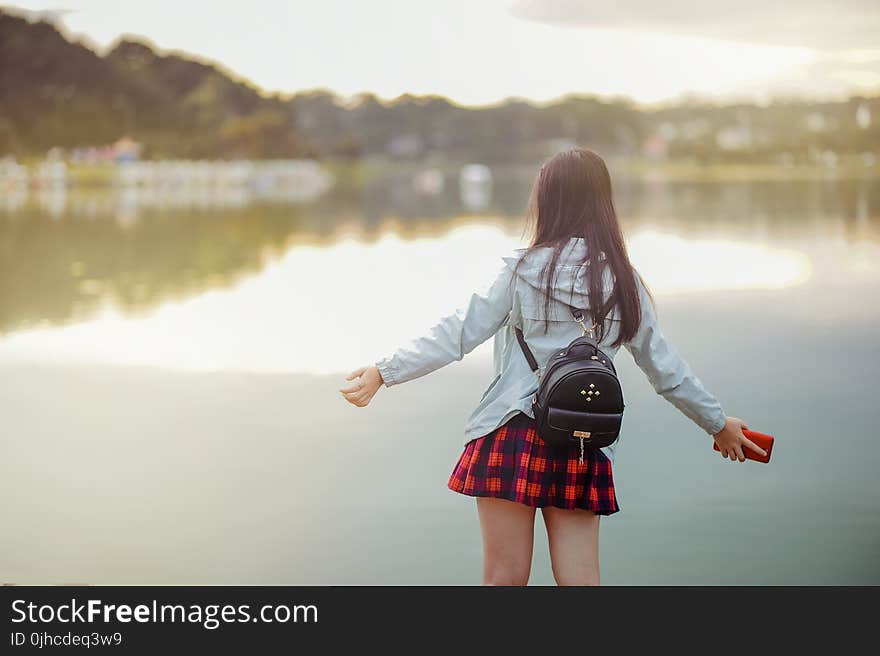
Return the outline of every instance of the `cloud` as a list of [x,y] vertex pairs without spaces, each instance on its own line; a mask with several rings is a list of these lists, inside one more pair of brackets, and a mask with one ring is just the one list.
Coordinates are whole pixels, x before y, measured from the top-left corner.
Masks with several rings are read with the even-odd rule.
[[590,0],[518,0],[511,9],[512,14],[521,19],[558,26],[655,32],[778,46],[805,47],[827,52],[875,47],[880,31],[880,3],[876,0],[801,0],[743,0],[727,3],[692,0],[620,0],[613,2]]

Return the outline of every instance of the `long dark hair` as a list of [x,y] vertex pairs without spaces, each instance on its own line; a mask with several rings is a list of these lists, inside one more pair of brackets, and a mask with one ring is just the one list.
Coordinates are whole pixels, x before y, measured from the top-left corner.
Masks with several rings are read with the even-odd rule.
[[[541,281],[546,280],[544,312],[546,333],[549,323],[549,309],[560,255],[572,237],[583,238],[587,248],[582,265],[589,260],[591,264],[580,267],[586,277],[591,319],[596,325],[596,339],[601,340],[605,335],[606,317],[617,306],[619,313],[619,331],[612,345],[620,346],[634,337],[640,325],[641,307],[636,278],[638,274],[631,264],[614,205],[611,179],[606,164],[599,155],[588,149],[576,148],[555,155],[543,165],[535,181],[530,198],[529,225],[533,234],[530,245],[521,262],[535,249],[551,247],[554,253],[541,271]],[[611,296],[605,301],[603,290],[604,267],[609,267],[614,281]],[[604,252],[604,260],[598,257]]]

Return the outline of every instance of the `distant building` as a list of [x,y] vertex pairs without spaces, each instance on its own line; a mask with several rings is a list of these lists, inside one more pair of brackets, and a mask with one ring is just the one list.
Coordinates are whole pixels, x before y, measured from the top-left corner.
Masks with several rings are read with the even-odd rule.
[[67,165],[63,158],[60,149],[51,149],[48,153],[46,158],[35,167],[32,181],[36,186],[46,189],[58,189],[66,187],[67,183],[68,169]]
[[737,124],[721,128],[716,134],[716,143],[722,150],[733,151],[744,150],[750,147],[752,143],[752,138],[751,131],[748,125],[742,124]]
[[12,157],[0,158],[0,190],[7,191],[22,189],[26,188],[28,183],[28,172],[26,167],[20,164]]
[[866,129],[870,127],[871,123],[871,114],[870,109],[867,103],[862,102],[857,109],[856,114],[856,121],[858,126],[862,129]]
[[655,133],[648,137],[643,144],[643,151],[646,156],[653,159],[665,159],[668,154],[668,140],[658,133]]
[[445,185],[445,180],[442,171],[432,168],[418,172],[413,178],[413,186],[416,192],[424,196],[436,196],[443,192]]
[[111,146],[113,160],[117,163],[139,161],[142,149],[142,145],[128,137],[122,137]]
[[480,164],[469,164],[462,167],[459,177],[460,195],[463,206],[470,211],[476,211],[486,209],[491,202],[493,177],[490,170],[487,166]]

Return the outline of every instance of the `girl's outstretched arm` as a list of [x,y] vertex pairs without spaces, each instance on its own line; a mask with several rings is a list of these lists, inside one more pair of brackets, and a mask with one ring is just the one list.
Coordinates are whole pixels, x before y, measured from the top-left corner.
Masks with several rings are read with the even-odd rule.
[[717,398],[709,392],[660,329],[652,301],[640,277],[636,274],[637,284],[640,294],[641,320],[638,332],[625,346],[657,392],[715,439],[723,457],[733,460],[746,461],[742,449],[748,448],[762,455],[767,455],[762,449],[746,438],[742,431],[746,426],[742,419],[727,416]]

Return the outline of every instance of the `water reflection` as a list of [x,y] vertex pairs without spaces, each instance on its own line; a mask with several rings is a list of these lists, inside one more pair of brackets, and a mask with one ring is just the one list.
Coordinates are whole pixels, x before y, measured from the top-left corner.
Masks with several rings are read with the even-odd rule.
[[[291,246],[283,256],[264,271],[228,289],[216,289],[182,301],[166,304],[143,317],[128,317],[118,309],[106,307],[98,318],[63,328],[46,328],[21,332],[0,343],[0,356],[55,361],[85,361],[192,369],[230,369],[322,373],[342,370],[354,363],[370,361],[425,330],[438,317],[461,305],[480,281],[490,283],[500,263],[497,256],[521,245],[500,224],[469,224],[439,236],[405,240],[391,231],[372,244],[350,238],[325,246]],[[765,289],[799,284],[808,278],[811,261],[801,253],[726,241],[692,241],[653,232],[639,232],[631,239],[634,260],[657,294],[712,289]]]
[[[192,300],[207,291],[227,290],[231,299],[242,293],[235,285],[262,272],[272,276],[288,270],[287,298],[309,297],[308,286],[334,278],[333,266],[360,266],[356,263],[335,264],[334,256],[352,235],[364,245],[383,243],[389,236],[399,240],[440,239],[475,221],[494,226],[503,239],[490,237],[483,247],[456,239],[446,247],[461,249],[457,260],[481,261],[494,245],[515,245],[522,229],[522,212],[528,190],[527,176],[496,176],[487,208],[478,215],[466,213],[455,185],[443,185],[440,193],[424,197],[413,185],[410,175],[385,178],[354,192],[344,188],[314,204],[252,203],[225,194],[181,198],[71,192],[60,199],[37,196],[0,216],[0,334],[116,317],[149,316],[164,304]],[[837,242],[851,245],[841,266],[865,272],[875,266],[872,252],[859,244],[880,242],[877,214],[880,190],[866,181],[736,183],[732,184],[649,182],[622,179],[618,185],[618,200],[634,256],[657,286],[680,291],[738,286],[784,286],[804,280],[811,266],[804,251]],[[290,258],[306,258],[310,247],[326,248],[326,259],[315,262],[310,273],[291,270]],[[338,285],[326,283],[321,291],[330,294],[348,293]],[[443,288],[461,294],[445,274]],[[382,266],[380,256],[370,267]]]

